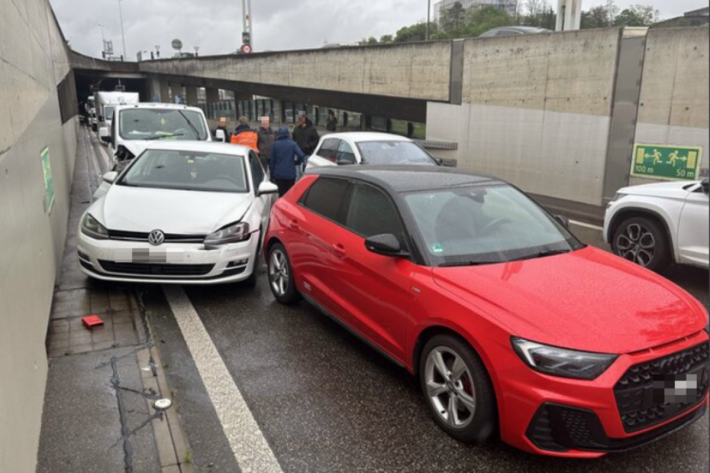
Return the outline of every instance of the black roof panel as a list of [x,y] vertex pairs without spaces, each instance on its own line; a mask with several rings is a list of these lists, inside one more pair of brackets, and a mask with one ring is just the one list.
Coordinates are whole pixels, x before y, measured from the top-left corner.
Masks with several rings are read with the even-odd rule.
[[353,165],[351,166],[325,166],[307,170],[307,174],[315,174],[319,175],[360,179],[382,185],[397,193],[485,184],[493,185],[506,183],[501,180],[455,168],[423,166],[385,166]]

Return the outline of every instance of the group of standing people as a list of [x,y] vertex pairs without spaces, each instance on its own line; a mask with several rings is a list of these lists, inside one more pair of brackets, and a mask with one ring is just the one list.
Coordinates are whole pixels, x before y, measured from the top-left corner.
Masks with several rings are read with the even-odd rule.
[[[231,143],[250,147],[259,153],[260,159],[263,165],[269,168],[271,180],[278,186],[280,198],[295,184],[299,166],[305,163],[307,157],[313,154],[320,139],[320,135],[310,119],[305,115],[299,115],[296,126],[291,134],[286,126],[279,127],[275,132],[271,129],[269,117],[261,117],[260,126],[257,130],[251,128],[246,117],[240,116],[238,125],[230,136],[226,126],[226,119],[222,118],[218,130],[223,130],[227,141]],[[330,131],[335,131],[338,123],[334,113],[331,109],[325,127]]]

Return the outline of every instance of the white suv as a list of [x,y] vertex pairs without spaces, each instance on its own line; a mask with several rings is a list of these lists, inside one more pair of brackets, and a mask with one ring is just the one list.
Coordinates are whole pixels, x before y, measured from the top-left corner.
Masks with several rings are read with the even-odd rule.
[[708,178],[701,182],[674,182],[651,184],[621,188],[607,207],[604,224],[604,240],[610,244],[614,253],[652,270],[659,270],[674,262],[708,268],[709,228],[709,211]]

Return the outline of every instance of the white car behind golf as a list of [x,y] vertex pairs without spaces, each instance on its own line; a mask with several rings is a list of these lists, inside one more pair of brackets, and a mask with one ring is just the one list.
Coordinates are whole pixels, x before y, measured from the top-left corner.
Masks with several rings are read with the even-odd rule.
[[81,268],[89,277],[111,281],[192,284],[210,284],[245,281],[255,285],[258,265],[257,258],[268,222],[272,198],[279,190],[269,180],[256,154],[247,147],[219,143],[181,142],[159,142],[151,145],[119,175],[115,172],[106,173],[104,180],[111,183],[106,193],[93,203],[84,214],[79,225],[78,255]]
[[659,270],[674,262],[708,268],[709,248],[709,211],[708,180],[701,181],[670,182],[633,186],[620,189],[607,207],[603,232],[605,241],[610,244],[614,253],[652,270]]
[[313,155],[308,158],[306,168],[322,166],[362,164],[381,165],[396,165],[400,164],[415,165],[441,165],[438,161],[419,145],[410,139],[397,135],[374,132],[345,132],[325,135],[321,138]]

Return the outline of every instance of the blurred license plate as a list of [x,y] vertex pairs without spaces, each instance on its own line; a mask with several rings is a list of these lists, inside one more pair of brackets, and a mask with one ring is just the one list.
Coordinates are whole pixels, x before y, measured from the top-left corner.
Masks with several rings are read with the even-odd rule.
[[698,401],[698,393],[704,373],[703,374],[703,367],[690,373],[672,376],[659,376],[654,378],[653,384],[654,388],[653,391],[654,401],[667,404],[692,403]]
[[167,250],[162,250],[142,248],[136,248],[132,249],[125,249],[117,250],[114,254],[114,260],[118,262],[129,263],[153,264],[180,263],[184,262],[184,251],[175,249]]

